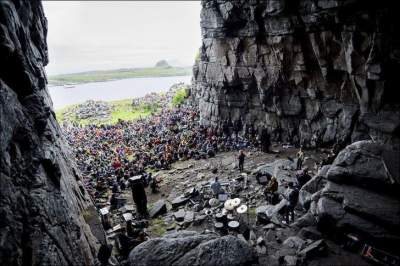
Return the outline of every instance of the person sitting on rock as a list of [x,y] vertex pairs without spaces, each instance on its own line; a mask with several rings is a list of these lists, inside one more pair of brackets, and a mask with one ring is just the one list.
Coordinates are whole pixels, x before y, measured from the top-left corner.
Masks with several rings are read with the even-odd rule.
[[296,207],[298,200],[299,193],[297,189],[294,186],[293,182],[289,182],[288,185],[288,187],[284,194],[284,198],[285,198],[287,202],[284,211],[284,217],[287,224],[289,224],[289,217],[290,215],[292,219],[290,220],[294,221],[294,208]]
[[118,208],[118,203],[117,194],[115,193],[113,193],[110,200],[110,209],[113,210]]
[[153,194],[158,193],[159,189],[159,184],[161,181],[156,177],[154,178],[152,178],[150,182],[150,187]]
[[276,197],[276,193],[278,190],[278,182],[276,178],[277,177],[272,176],[265,189],[264,192],[265,195],[267,200],[270,204],[274,204],[274,198]]
[[218,198],[218,195],[223,193],[223,190],[221,185],[219,181],[218,182],[218,177],[215,177],[215,179],[213,183],[211,185],[211,189],[215,198]]
[[145,241],[143,239],[145,238],[140,235],[136,238],[131,237],[127,236],[125,228],[122,228],[120,233],[117,236],[118,246],[120,254],[122,257],[127,258],[129,254],[130,251],[135,247]]
[[311,178],[311,177],[308,173],[308,169],[306,166],[300,173],[296,174],[297,183],[299,188],[303,187]]

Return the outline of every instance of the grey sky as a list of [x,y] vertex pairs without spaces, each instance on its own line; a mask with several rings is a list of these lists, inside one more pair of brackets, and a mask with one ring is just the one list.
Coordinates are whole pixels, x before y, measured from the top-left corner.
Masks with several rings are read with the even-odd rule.
[[153,66],[159,59],[167,59],[172,65],[192,65],[197,51],[201,44],[200,27],[200,2],[196,1],[185,2],[181,1],[119,1],[82,2],[78,1],[44,1],[43,5],[49,26],[48,39],[50,63],[47,67],[48,74],[70,73],[90,70]]

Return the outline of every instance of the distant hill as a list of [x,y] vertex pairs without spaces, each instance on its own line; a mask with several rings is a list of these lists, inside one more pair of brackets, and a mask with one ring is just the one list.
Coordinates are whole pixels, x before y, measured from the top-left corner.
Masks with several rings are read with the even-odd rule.
[[162,67],[166,68],[167,67],[171,67],[167,61],[165,60],[161,60],[157,62],[155,66],[156,67]]

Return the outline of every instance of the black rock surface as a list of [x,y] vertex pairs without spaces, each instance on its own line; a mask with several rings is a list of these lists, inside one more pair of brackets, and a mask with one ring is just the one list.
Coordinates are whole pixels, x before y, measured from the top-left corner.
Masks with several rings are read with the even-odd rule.
[[202,44],[199,57],[193,69],[194,77],[191,92],[191,101],[199,107],[202,123],[206,125],[221,125],[228,119],[235,121],[241,119],[244,127],[252,125],[256,128],[267,128],[273,139],[312,147],[339,142],[348,143],[369,138],[389,142],[399,142],[400,124],[400,99],[396,91],[400,84],[397,74],[400,70],[400,59],[397,55],[400,49],[399,27],[394,26],[397,19],[396,7],[391,9],[389,1],[349,0],[299,0],[249,1],[203,0],[201,16]]
[[[88,224],[96,225],[97,214],[87,194],[79,182],[80,178],[56,120],[52,107],[52,103],[46,87],[46,78],[44,67],[48,62],[46,41],[47,23],[40,1],[0,1],[0,213],[1,217],[0,228],[0,265],[94,265],[98,244]],[[102,229],[96,228],[101,235]]]
[[354,233],[359,235],[364,241],[390,249],[399,251],[398,244],[400,240],[400,201],[398,180],[400,173],[390,171],[384,153],[391,152],[399,157],[400,151],[392,146],[374,143],[370,141],[360,141],[350,145],[340,152],[338,156],[330,167],[326,174],[327,181],[319,196],[315,198],[314,210],[309,210],[316,214],[321,228],[332,233],[337,232]]
[[257,256],[248,243],[233,236],[228,236],[220,237],[213,234],[200,234],[196,232],[188,231],[179,232],[168,234],[161,238],[155,238],[141,244],[132,250],[129,256],[129,265],[194,265],[218,265],[222,266],[247,265],[257,262]]

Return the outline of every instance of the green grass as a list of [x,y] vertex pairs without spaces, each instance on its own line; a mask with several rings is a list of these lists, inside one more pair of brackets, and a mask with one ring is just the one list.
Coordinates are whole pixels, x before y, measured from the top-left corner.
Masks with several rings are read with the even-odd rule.
[[151,220],[149,228],[150,232],[151,230],[152,235],[157,236],[161,236],[165,234],[167,230],[166,231],[167,225],[164,221],[165,220],[161,218],[157,218],[152,220]]
[[145,104],[141,105],[138,107],[134,107],[132,106],[132,102],[131,98],[126,100],[116,101],[112,102],[113,106],[114,106],[113,110],[111,114],[111,119],[109,123],[114,124],[120,120],[126,120],[128,121],[135,120],[149,116],[157,112],[159,112],[158,111],[160,107],[156,104]]
[[97,82],[122,79],[130,78],[149,77],[183,76],[191,75],[191,68],[187,67],[152,67],[148,68],[143,68],[121,69],[114,70],[96,71],[68,74],[49,76],[48,80],[50,85],[56,85],[77,84],[93,82]]
[[79,119],[73,115],[66,113],[78,105],[72,105],[62,109],[56,111],[56,116],[59,123],[66,122],[64,121],[74,122],[82,125],[93,124],[114,124],[121,120],[129,121],[147,117],[159,111],[160,107],[158,104],[143,104],[136,107],[132,106],[132,99],[124,99],[126,100],[111,101],[109,102],[112,106],[111,114],[109,119],[105,120]]
[[172,99],[172,105],[174,106],[178,106],[182,104],[186,99],[188,96],[188,90],[186,86],[178,89]]
[[249,208],[248,213],[249,213],[249,217],[253,219],[255,219],[257,216],[256,212],[256,208]]

